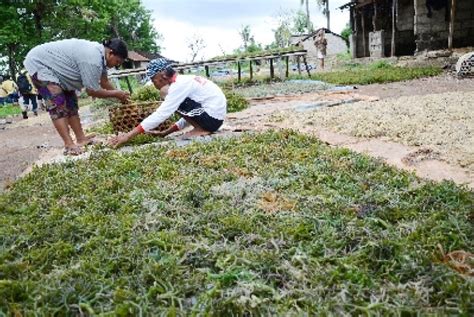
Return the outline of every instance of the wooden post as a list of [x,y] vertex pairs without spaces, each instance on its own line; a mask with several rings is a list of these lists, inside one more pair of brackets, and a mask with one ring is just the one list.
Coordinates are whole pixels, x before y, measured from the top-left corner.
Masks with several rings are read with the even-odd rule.
[[205,69],[206,77],[208,77],[209,79],[210,75],[209,70],[209,66],[207,65],[205,65]]
[[373,25],[373,31],[375,32],[377,29],[377,3],[375,0],[373,4],[374,6],[374,13],[372,21]]
[[133,94],[132,88],[128,77],[129,76],[125,76],[125,78],[130,94]]
[[272,80],[274,77],[274,71],[273,58],[271,58],[270,61],[270,76]]
[[456,12],[456,0],[450,0],[451,2],[451,8],[450,17],[449,30],[448,45],[448,49],[451,50],[453,49],[453,43],[454,27],[454,23]]
[[253,76],[253,72],[252,59],[251,61],[250,59],[249,64],[250,79],[252,82]]
[[286,56],[285,60],[286,62],[286,71],[285,75],[287,79],[289,76],[289,56]]
[[301,75],[301,66],[300,57],[298,54],[297,58],[297,62],[298,74]]
[[237,62],[238,72],[238,82],[242,81],[241,80],[241,65],[240,61]]
[[394,57],[395,55],[395,44],[396,26],[396,8],[398,0],[392,0],[392,29],[391,48],[391,56]]
[[306,60],[306,56],[303,56],[303,60],[307,73],[308,73],[308,77],[311,78],[311,76],[309,68]]
[[357,13],[355,8],[351,8],[353,9],[350,9],[352,13],[353,35],[352,36],[352,43],[349,44],[353,46],[352,49],[352,58],[356,58],[358,57],[358,53],[357,53],[359,45],[359,40],[358,42],[359,37],[358,28],[358,24]]
[[365,23],[364,10],[362,7],[361,13],[361,17],[362,35],[363,49],[364,57],[368,57],[367,50],[366,36]]

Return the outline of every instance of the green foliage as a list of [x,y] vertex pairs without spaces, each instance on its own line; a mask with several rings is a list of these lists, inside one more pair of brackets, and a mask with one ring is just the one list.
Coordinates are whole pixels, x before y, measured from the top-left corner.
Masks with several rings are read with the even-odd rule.
[[130,49],[152,52],[158,52],[160,48],[155,44],[161,37],[153,28],[151,12],[145,9],[139,0],[112,0],[108,1],[92,0],[79,0],[69,1],[57,0],[23,1],[8,0],[0,5],[0,19],[2,23],[0,30],[0,57],[8,57],[10,70],[15,72],[22,68],[22,63],[28,51],[36,45],[51,41],[68,38],[81,38],[100,42],[104,39],[114,37],[120,37],[126,41]]
[[349,37],[352,33],[352,30],[349,24],[346,24],[345,28],[341,31],[341,34],[340,34],[343,39],[344,37],[344,39],[348,44],[349,42]]
[[206,143],[192,143],[184,148],[171,145],[144,148],[129,154],[108,150],[93,152],[88,160],[46,165],[35,169],[0,197],[0,315],[154,315],[207,315],[211,316],[252,315],[338,315],[342,312],[349,315],[472,315],[473,281],[441,261],[440,246],[446,251],[474,249],[474,230],[472,224],[473,193],[450,182],[433,183],[420,180],[412,174],[398,171],[366,156],[328,147],[316,139],[287,131],[244,135],[240,138],[219,139]]
[[301,11],[303,10],[298,10],[294,16],[293,19],[293,25],[292,30],[295,34],[299,35],[312,32],[314,29],[313,25],[312,25],[311,21],[308,21],[308,17],[305,12]]
[[244,97],[237,93],[230,90],[225,89],[224,92],[225,95],[227,100],[227,111],[228,113],[237,112],[241,111],[247,108],[249,103],[248,102]]
[[408,80],[425,77],[435,76],[441,74],[442,72],[441,68],[431,67],[425,67],[409,68],[392,66],[384,61],[380,61],[367,68],[356,67],[344,71],[340,71],[321,73],[312,73],[312,79],[321,80],[330,83],[340,85],[353,85],[358,84],[363,85],[367,84],[380,83],[394,82]]
[[89,127],[87,130],[88,133],[95,133],[105,135],[110,135],[114,134],[112,123],[108,121],[108,122],[93,126],[94,127]]
[[135,89],[134,93],[132,94],[131,99],[135,101],[160,101],[161,99],[159,90],[157,89],[152,85],[147,85],[149,86],[143,86]]
[[385,60],[379,60],[369,65],[369,68],[373,70],[380,69],[384,69],[389,70],[393,68],[392,64],[391,64]]
[[20,114],[22,112],[20,107],[17,105],[6,105],[4,106],[0,106],[0,118],[4,118],[6,117]]

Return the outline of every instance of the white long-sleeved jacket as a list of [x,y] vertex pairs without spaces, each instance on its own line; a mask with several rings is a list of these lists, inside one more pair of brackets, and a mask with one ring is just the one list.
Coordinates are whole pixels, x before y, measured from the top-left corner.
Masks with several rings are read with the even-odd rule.
[[[175,81],[171,83],[166,97],[162,104],[158,107],[156,111],[142,121],[139,127],[144,131],[149,131],[157,127],[173,114],[179,107],[182,102],[187,98],[201,104],[205,112],[210,116],[219,120],[224,120],[227,110],[227,102],[224,93],[217,85],[203,77],[191,75],[177,75]],[[177,127],[181,129],[187,124],[183,118],[177,122]]]

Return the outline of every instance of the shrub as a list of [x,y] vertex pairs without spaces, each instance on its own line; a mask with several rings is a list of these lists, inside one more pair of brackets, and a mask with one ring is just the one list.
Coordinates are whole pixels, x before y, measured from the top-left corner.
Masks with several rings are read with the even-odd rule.
[[134,101],[157,101],[161,100],[160,96],[160,92],[155,87],[150,85],[151,86],[144,86],[139,88],[132,94],[131,99]]
[[242,96],[232,91],[228,90],[224,90],[225,95],[227,100],[227,110],[229,113],[241,111],[247,108],[248,106],[248,101]]

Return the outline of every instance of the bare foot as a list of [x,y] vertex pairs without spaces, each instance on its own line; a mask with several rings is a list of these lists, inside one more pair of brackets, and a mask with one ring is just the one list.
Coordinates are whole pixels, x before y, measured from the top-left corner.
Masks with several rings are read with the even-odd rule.
[[197,137],[211,134],[211,132],[199,129],[199,130],[195,128],[194,129],[186,133],[181,137],[184,139],[188,139],[193,137]]
[[65,147],[63,153],[63,155],[68,156],[75,156],[79,155],[83,153],[83,151],[80,147],[76,146],[72,146],[74,147]]
[[82,146],[98,144],[101,142],[94,140],[95,136],[96,138],[96,134],[94,133],[91,134],[85,135],[85,139],[77,140],[77,144],[82,147]]

